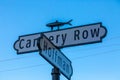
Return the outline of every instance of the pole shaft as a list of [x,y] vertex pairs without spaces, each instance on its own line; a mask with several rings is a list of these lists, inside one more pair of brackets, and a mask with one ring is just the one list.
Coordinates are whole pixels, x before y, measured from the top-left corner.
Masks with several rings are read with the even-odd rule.
[[52,70],[51,76],[52,74],[52,80],[60,80],[60,73],[58,68],[54,67]]

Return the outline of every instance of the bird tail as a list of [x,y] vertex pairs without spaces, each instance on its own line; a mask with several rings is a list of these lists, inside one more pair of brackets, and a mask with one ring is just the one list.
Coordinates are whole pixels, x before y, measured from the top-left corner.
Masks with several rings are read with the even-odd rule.
[[67,24],[72,25],[70,22],[72,21],[72,19],[68,21]]

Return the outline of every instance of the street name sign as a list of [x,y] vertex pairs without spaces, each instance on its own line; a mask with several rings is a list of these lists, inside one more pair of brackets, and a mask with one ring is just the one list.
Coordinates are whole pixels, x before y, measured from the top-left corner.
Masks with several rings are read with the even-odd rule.
[[51,64],[55,67],[57,67],[60,71],[66,78],[70,80],[71,77],[73,73],[73,68],[72,70],[71,62],[58,48],[51,42],[50,41],[46,36],[42,34],[41,39],[40,37],[37,44],[40,51],[40,55],[45,59]]
[[[95,24],[91,24],[80,26],[76,26],[72,28],[65,29],[53,31],[45,32],[43,32],[46,37],[56,46],[60,48],[68,47],[77,45],[81,45],[85,44],[94,43],[102,42],[102,40],[106,35],[107,31],[105,27],[101,25],[103,24],[101,23],[93,23]],[[40,36],[41,38],[41,33],[37,33],[35,34],[20,36],[19,35],[19,39],[14,43],[14,47],[18,54],[32,52],[38,51],[38,48],[36,42],[37,44],[37,40]]]
[[17,54],[26,53],[30,52],[34,52],[38,51],[37,42],[38,39],[41,35],[41,33],[34,33],[36,34],[31,34],[27,35],[19,36],[19,38],[14,44],[14,48],[17,52]]

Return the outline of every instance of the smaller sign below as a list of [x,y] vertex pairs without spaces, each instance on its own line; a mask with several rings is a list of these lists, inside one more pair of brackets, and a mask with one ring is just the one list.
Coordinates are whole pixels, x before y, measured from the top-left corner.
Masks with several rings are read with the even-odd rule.
[[57,48],[53,43],[49,41],[47,37],[45,35],[41,34],[41,38],[39,38],[38,43],[39,44],[37,44],[40,51],[40,55],[45,59],[52,65],[55,67],[57,67],[60,71],[66,78],[70,80],[71,77],[73,73],[72,64],[71,66],[71,61]]

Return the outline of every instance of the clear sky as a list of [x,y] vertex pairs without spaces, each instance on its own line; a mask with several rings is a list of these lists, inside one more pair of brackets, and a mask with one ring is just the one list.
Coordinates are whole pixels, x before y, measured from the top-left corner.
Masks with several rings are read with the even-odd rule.
[[[62,21],[67,21],[71,19],[73,19],[73,21],[71,22],[73,26],[66,25],[60,28],[62,28],[62,29],[80,25],[90,24],[93,23],[102,22],[102,25],[106,27],[108,32],[106,37],[103,39],[101,43],[99,43],[84,45],[77,46],[66,48],[61,49],[62,52],[72,61],[73,71],[73,75],[71,79],[72,80],[120,80],[120,41],[120,30],[119,32],[120,26],[120,1],[118,0],[65,0],[1,0],[0,3],[0,36],[1,34],[0,41],[0,80],[50,80],[51,78],[51,72],[52,66],[45,60],[39,55],[39,52],[25,53],[27,54],[17,55],[17,54],[13,47],[14,42],[17,40],[19,36],[41,32],[50,31],[50,28],[46,27],[46,24],[57,20]],[[61,73],[61,80],[67,80]]]

